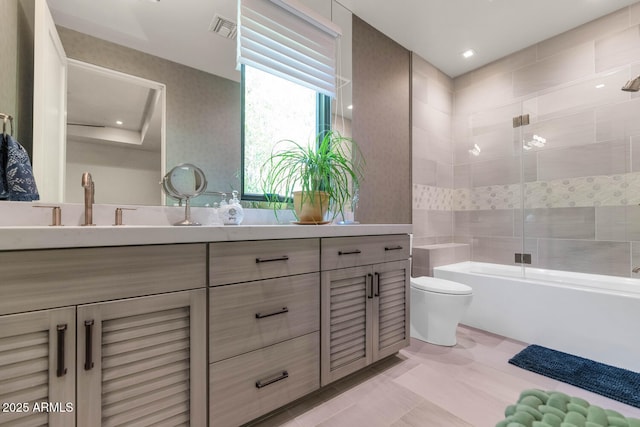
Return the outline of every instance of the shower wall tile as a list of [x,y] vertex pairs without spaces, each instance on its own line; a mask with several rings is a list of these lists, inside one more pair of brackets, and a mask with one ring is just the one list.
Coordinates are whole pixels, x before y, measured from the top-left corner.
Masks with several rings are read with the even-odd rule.
[[471,165],[467,164],[455,164],[453,170],[454,176],[454,180],[453,189],[467,189],[471,188],[471,178],[470,171]]
[[594,69],[594,50],[593,43],[584,43],[570,49],[567,49],[557,54],[546,58],[531,65],[515,71],[513,74],[513,92],[516,97],[526,95],[558,85],[570,82],[593,73]]
[[437,177],[436,186],[449,189],[453,189],[454,183],[453,167],[451,164],[447,164],[437,163]]
[[520,238],[481,237],[472,239],[471,258],[472,261],[513,265],[521,265],[515,263],[515,253],[527,253],[532,255],[532,262],[531,266],[536,266],[538,263],[537,250],[537,243],[536,239],[525,239],[523,249],[523,240]]
[[629,137],[640,135],[640,97],[632,100],[624,102],[608,105],[601,107],[596,110],[596,141],[603,141],[628,138]]
[[636,3],[635,3],[629,7],[629,24],[632,25],[640,24],[640,2]]
[[462,262],[470,260],[470,245],[449,243],[450,244],[437,244],[431,245],[413,246],[412,265],[412,276],[433,276],[433,268],[444,265]]
[[630,137],[631,145],[631,168],[632,172],[640,171],[640,136]]
[[[577,208],[524,209],[524,235],[528,238],[549,238],[572,239],[589,239],[593,240],[595,237],[596,221],[595,208],[591,207],[575,207]],[[516,236],[522,236],[522,215],[516,214],[514,220],[515,225],[514,228]]]
[[521,161],[520,157],[507,157],[480,162],[472,164],[470,170],[471,183],[473,187],[477,187],[499,185],[507,185],[521,182],[521,178],[520,174],[521,168],[521,162],[524,167],[523,174],[525,182],[536,181],[536,158],[534,154],[526,154]]
[[640,273],[633,273],[633,268],[640,267],[640,242],[633,241],[635,242],[631,242],[632,250],[631,264],[629,274],[633,278],[640,279]]
[[631,257],[630,242],[611,242],[582,240],[538,239],[538,259],[539,267],[543,268],[596,274],[620,276],[629,276],[629,261]]
[[449,115],[453,112],[453,93],[451,88],[445,86],[439,81],[432,79],[428,81],[428,104],[437,110]]
[[444,139],[439,137],[435,134],[421,127],[413,126],[412,129],[412,155],[421,158],[428,159],[442,163],[451,164],[452,160],[451,143],[451,139]]
[[454,79],[454,86],[456,91],[465,89],[471,86],[479,84],[484,84],[483,80],[491,78],[496,75],[509,73],[526,66],[535,63],[537,56],[537,45],[533,45],[512,54],[506,57],[499,59],[476,70],[471,71]]
[[510,237],[514,236],[514,210],[508,209],[497,209],[495,210],[455,211],[454,212],[454,219],[455,235],[464,236],[495,236]]
[[602,37],[607,34],[615,33],[624,29],[628,26],[629,13],[628,8],[624,8],[605,16],[546,40],[538,43],[538,59],[542,59],[578,45]]
[[491,75],[478,84],[461,89],[457,88],[454,97],[454,114],[462,114],[487,110],[500,106],[511,104],[513,103],[513,87],[512,72]]
[[415,209],[413,213],[413,232],[414,236],[425,237],[453,236],[453,217],[451,211],[443,211]]
[[[622,69],[612,73],[594,77],[580,82],[545,93],[524,102],[524,112],[529,113],[539,121],[554,118],[560,118],[599,106],[617,102],[621,102],[629,99],[629,95],[620,90],[622,83],[628,80],[629,69]],[[595,87],[603,84],[605,87]]]
[[532,139],[534,134],[546,138],[546,144],[544,149],[550,149],[569,146],[580,146],[595,142],[595,114],[593,110],[589,110],[579,113],[562,117],[534,122],[530,125],[522,128],[523,140],[528,141]]
[[588,176],[622,174],[630,171],[630,153],[629,144],[625,141],[612,141],[558,149],[537,151],[538,180],[547,181],[557,179]]
[[421,74],[421,75],[439,83],[448,91],[451,92],[453,89],[453,81],[450,77],[428,62],[415,53],[412,53],[412,69],[413,73]]
[[420,185],[437,186],[437,161],[420,158],[414,155],[412,158],[412,180],[413,186]]
[[606,207],[596,207],[596,240],[613,241],[640,241],[640,206],[606,206]]
[[595,41],[595,56],[596,72],[599,72],[629,64],[640,60],[640,25],[635,25],[624,30]]
[[421,102],[415,102],[413,110],[413,127],[421,128],[428,131],[429,135],[433,135],[439,139],[450,141],[451,139],[451,125],[450,114],[437,110],[431,106]]

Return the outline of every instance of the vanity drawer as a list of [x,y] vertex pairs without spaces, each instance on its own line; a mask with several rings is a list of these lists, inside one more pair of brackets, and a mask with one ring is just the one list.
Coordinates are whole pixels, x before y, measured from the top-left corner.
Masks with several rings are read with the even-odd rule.
[[320,294],[319,273],[307,274],[210,288],[209,301],[210,306],[209,325],[210,361],[214,362],[254,350],[319,330],[319,298]]
[[324,238],[321,239],[321,266],[323,271],[328,270],[380,263],[394,261],[409,259],[409,235],[397,235],[371,236]]
[[280,407],[319,388],[319,333],[315,332],[291,340],[215,363],[210,365],[210,426],[217,427],[238,426]]
[[319,239],[288,239],[286,240],[246,241],[238,242],[222,242],[210,244],[210,285],[213,286],[257,280],[319,271]]
[[5,314],[133,297],[197,288],[206,286],[206,244],[177,244],[167,245],[132,246],[0,252],[0,264],[2,268],[0,288],[0,314]]

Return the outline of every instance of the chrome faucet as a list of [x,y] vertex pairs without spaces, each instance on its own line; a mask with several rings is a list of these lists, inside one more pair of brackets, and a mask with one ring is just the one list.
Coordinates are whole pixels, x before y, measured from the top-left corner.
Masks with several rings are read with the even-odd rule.
[[85,221],[83,226],[94,226],[92,218],[94,199],[95,186],[90,173],[85,171],[82,175],[82,179],[81,184],[84,189],[84,203],[85,207],[84,212]]

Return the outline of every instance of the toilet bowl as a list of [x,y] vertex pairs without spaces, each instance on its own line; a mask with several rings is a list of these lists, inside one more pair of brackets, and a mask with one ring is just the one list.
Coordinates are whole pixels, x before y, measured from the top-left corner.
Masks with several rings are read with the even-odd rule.
[[410,329],[411,337],[437,345],[448,346],[456,346],[456,329],[459,322],[472,300],[472,288],[464,284],[432,277],[411,277],[411,292]]

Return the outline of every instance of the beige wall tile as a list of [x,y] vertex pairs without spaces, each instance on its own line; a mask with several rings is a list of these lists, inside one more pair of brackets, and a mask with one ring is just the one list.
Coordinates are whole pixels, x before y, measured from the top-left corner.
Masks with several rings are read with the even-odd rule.
[[640,171],[640,135],[630,138],[631,142],[631,170],[634,172]]
[[449,115],[453,112],[453,92],[438,81],[431,78],[428,82],[428,95],[429,105],[437,110]]
[[413,235],[421,237],[432,237],[453,236],[453,215],[451,211],[419,210],[414,210]]
[[562,52],[539,61],[533,64],[514,71],[513,76],[513,94],[517,97],[526,95],[538,91],[544,90],[557,85],[570,82],[588,75],[594,72],[594,47],[593,43],[584,43],[582,44],[562,51]]
[[437,185],[437,163],[433,160],[423,159],[413,155],[412,164],[412,184],[415,188],[415,184],[435,186]]
[[532,154],[526,154],[521,162],[520,156],[498,158],[472,164],[470,168],[470,179],[471,187],[478,187],[498,185],[507,185],[521,182],[520,172],[522,163],[525,182],[535,181],[537,179],[536,168],[536,157]]
[[640,24],[640,2],[634,4],[629,7],[629,24],[632,25]]
[[611,241],[640,241],[640,206],[604,206],[595,208],[596,216],[596,240]]
[[524,230],[522,227],[523,216],[516,212],[515,219],[515,235],[522,236],[522,232],[528,238],[552,238],[575,239],[595,239],[595,208],[591,207],[577,207],[572,208],[532,209],[524,209]]
[[[594,110],[587,110],[582,112],[570,115],[545,120],[535,121],[529,126],[519,128],[522,133],[522,141],[528,141],[532,140],[533,136],[537,135],[546,139],[546,143],[544,149],[551,149],[570,146],[579,146],[595,142],[595,114]],[[531,152],[538,150],[534,148]]]
[[429,77],[423,74],[417,72],[413,69],[412,80],[412,102],[415,109],[417,103],[428,104],[428,85]]
[[511,72],[506,72],[489,76],[476,84],[461,88],[456,88],[454,96],[454,110],[455,114],[462,114],[488,110],[497,107],[514,103],[513,94],[513,77]]
[[563,178],[602,175],[622,174],[630,171],[630,156],[629,143],[624,141],[617,141],[589,144],[560,149],[538,151],[538,180],[545,181]]
[[538,59],[542,59],[580,44],[601,38],[606,35],[625,29],[628,25],[629,13],[628,8],[625,7],[617,11],[568,31],[539,43],[538,46]]
[[412,156],[420,158],[432,160],[445,164],[451,164],[452,160],[452,143],[450,139],[446,139],[438,136],[434,132],[426,129],[414,126],[412,130],[412,152],[413,152]]
[[454,225],[455,235],[460,236],[493,236],[510,237],[514,236],[514,210],[504,209],[498,210],[457,211],[454,212]]
[[421,102],[415,102],[413,110],[413,126],[421,128],[428,131],[430,135],[432,135],[439,139],[450,141],[452,136],[451,133],[451,118],[450,114],[442,112],[428,105]]
[[536,239],[525,239],[525,247],[523,248],[523,242],[522,238],[493,237],[484,236],[474,238],[471,255],[472,261],[494,263],[510,265],[515,265],[515,253],[527,253],[532,255],[532,262],[531,266],[537,266],[537,256]]
[[640,135],[640,97],[632,100],[624,102],[602,106],[596,110],[596,141],[603,141],[627,138],[633,136]]
[[[572,85],[555,89],[524,102],[524,112],[529,113],[538,120],[543,120],[570,115],[601,105],[623,101],[629,99],[629,94],[619,89],[629,78],[629,69],[622,69],[609,74],[598,75]],[[603,84],[605,87],[596,87]]]
[[453,80],[456,91],[478,84],[483,84],[483,80],[491,78],[496,75],[501,74],[509,74],[518,69],[535,63],[537,58],[537,44],[514,53],[491,63],[478,69],[457,77]]
[[538,243],[538,260],[540,268],[617,276],[629,276],[630,269],[629,262],[631,256],[630,249],[631,244],[626,242],[609,242],[585,240],[540,239]]
[[613,68],[625,65],[640,60],[640,25],[635,25],[615,34],[603,38],[596,41],[595,46],[595,56],[596,72],[604,71]]

